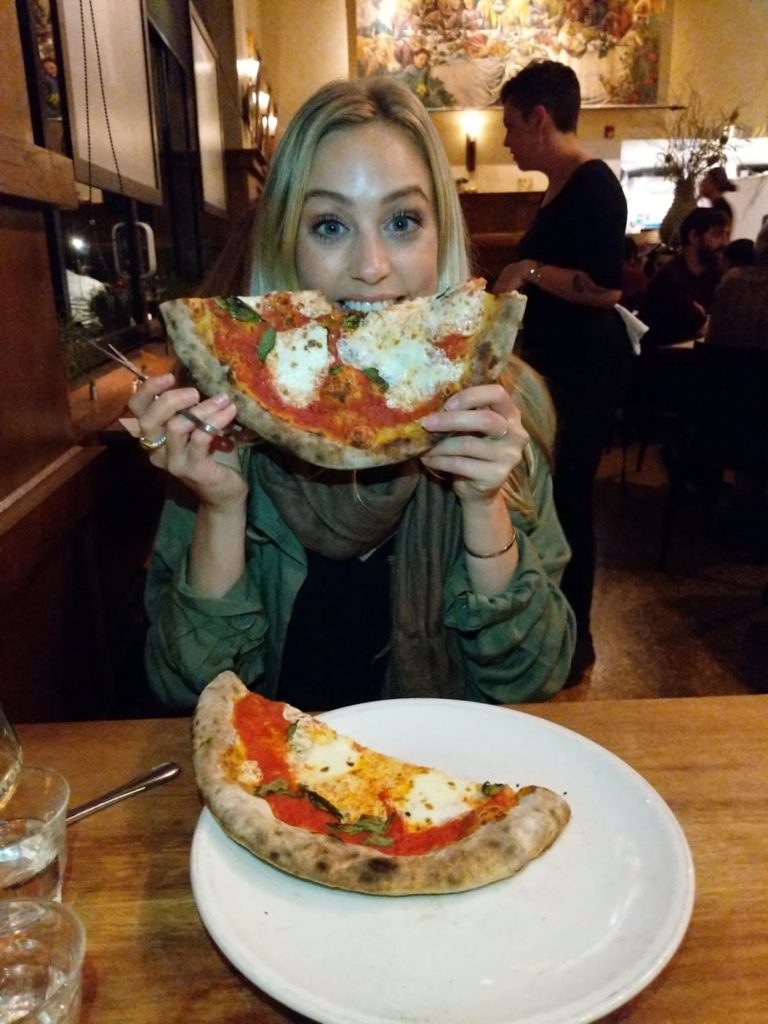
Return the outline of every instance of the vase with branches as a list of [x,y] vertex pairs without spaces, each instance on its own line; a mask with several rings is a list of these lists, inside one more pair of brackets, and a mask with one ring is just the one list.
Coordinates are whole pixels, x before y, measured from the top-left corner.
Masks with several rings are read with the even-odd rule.
[[706,109],[698,93],[691,88],[685,104],[670,108],[662,127],[664,142],[658,161],[660,173],[675,183],[673,202],[659,229],[661,241],[669,245],[676,245],[679,226],[685,215],[696,206],[696,182],[710,168],[724,164],[730,152],[731,138],[737,125],[739,110],[713,112]]

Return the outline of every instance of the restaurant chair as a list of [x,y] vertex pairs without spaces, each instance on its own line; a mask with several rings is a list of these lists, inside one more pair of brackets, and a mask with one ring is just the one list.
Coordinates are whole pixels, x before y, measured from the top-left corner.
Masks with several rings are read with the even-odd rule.
[[[756,532],[746,539],[755,558],[762,561],[768,551],[768,520],[759,514],[760,500],[764,501],[768,479],[768,350],[715,346],[699,343],[694,346],[685,394],[678,422],[664,458],[669,484],[662,522],[658,559],[661,569],[666,567],[671,539],[682,497],[687,491],[714,511],[723,497],[725,476],[728,471],[753,485],[757,512],[753,526]],[[733,521],[733,530],[738,532],[739,524]]]
[[621,490],[626,492],[626,480],[629,449],[637,444],[634,472],[639,473],[643,467],[649,445],[657,444],[666,445],[675,434],[681,411],[687,400],[688,379],[692,357],[691,349],[668,347],[643,347],[639,357],[632,360],[622,398],[617,414],[615,428],[621,450]]

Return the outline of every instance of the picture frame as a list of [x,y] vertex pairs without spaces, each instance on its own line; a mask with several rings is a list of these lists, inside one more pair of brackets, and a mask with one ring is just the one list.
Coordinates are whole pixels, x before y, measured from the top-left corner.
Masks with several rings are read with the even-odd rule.
[[443,110],[489,107],[497,102],[502,84],[535,59],[552,59],[571,66],[580,81],[583,107],[657,106],[668,61],[671,20],[671,0],[418,0],[355,0],[355,51],[353,64],[359,76],[390,75],[406,83],[430,109]]
[[87,8],[74,0],[62,0],[58,9],[67,102],[75,177],[80,184],[124,195],[142,202],[158,205],[162,202],[162,195],[152,91],[145,0],[92,0]]

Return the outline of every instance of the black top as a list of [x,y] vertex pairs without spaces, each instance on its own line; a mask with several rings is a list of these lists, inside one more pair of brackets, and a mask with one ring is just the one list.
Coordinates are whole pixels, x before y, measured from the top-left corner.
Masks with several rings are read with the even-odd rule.
[[[545,264],[583,270],[596,285],[621,290],[627,208],[625,196],[615,175],[603,161],[595,159],[581,164],[550,203],[541,207],[519,246],[520,259],[535,259]],[[594,378],[595,368],[606,360],[626,357],[628,344],[624,327],[614,310],[600,310],[565,301],[533,285],[527,289],[528,301],[524,318],[521,354],[552,383],[565,385]]]
[[649,330],[642,340],[643,349],[649,351],[659,345],[670,344],[695,338],[701,334],[719,277],[719,271],[715,268],[708,269],[698,275],[689,270],[682,255],[678,255],[661,267],[650,281],[640,311],[640,318],[649,326]]
[[285,640],[277,697],[302,709],[321,710],[377,699],[381,693],[388,661],[391,626],[390,594],[391,558],[394,548],[394,535],[365,559],[334,560],[307,549],[308,574],[296,597]]

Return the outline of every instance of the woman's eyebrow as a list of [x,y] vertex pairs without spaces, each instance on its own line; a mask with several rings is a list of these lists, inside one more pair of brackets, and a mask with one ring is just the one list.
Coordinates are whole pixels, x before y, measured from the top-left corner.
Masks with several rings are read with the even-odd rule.
[[[420,198],[429,203],[430,199],[421,186],[414,185],[395,190],[381,197],[382,205],[411,197]],[[305,194],[305,202],[311,199],[323,199],[333,201],[345,205],[352,205],[355,200],[339,192],[333,190],[317,188],[308,190]]]

